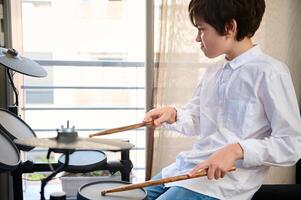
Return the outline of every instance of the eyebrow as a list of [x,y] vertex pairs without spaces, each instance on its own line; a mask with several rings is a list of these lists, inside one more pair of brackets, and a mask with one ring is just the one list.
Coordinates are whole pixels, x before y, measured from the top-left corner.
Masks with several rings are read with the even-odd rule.
[[196,25],[199,26],[205,25],[206,24],[202,21],[198,21],[197,23],[196,21]]

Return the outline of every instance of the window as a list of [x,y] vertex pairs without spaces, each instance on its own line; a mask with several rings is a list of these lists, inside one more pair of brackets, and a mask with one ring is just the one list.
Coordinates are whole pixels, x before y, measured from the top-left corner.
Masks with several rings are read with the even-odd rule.
[[[145,112],[145,1],[141,0],[113,1],[95,0],[22,0],[23,42],[24,56],[35,60],[48,70],[48,78],[35,78],[24,76],[24,82],[21,87],[24,91],[24,119],[33,129],[38,137],[51,137],[56,135],[56,129],[70,121],[70,125],[74,125],[81,137],[105,129],[141,122]],[[127,139],[136,146],[130,153],[130,158],[134,165],[133,174],[136,181],[143,181],[145,173],[145,128],[104,136],[108,138],[120,138]],[[35,152],[29,152],[28,157],[46,156],[45,149],[39,149]],[[109,160],[117,159],[116,155],[107,154]]]

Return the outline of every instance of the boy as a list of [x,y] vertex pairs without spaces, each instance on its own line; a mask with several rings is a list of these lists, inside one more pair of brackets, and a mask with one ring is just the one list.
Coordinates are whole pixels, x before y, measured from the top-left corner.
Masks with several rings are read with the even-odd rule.
[[[200,43],[201,49],[207,57],[212,58],[225,54],[225,61],[223,65],[209,68],[190,101],[183,110],[172,107],[157,108],[150,111],[145,116],[144,121],[154,120],[155,127],[162,126],[186,135],[200,135],[200,139],[196,143],[191,151],[182,152],[176,157],[176,162],[165,168],[154,179],[169,177],[187,173],[192,176],[199,170],[207,170],[207,177],[197,178],[161,185],[146,188],[150,200],[155,199],[166,200],[185,199],[227,199],[240,200],[251,199],[254,193],[259,189],[270,166],[284,166],[293,165],[300,157],[300,146],[298,139],[301,135],[301,123],[298,105],[288,68],[282,63],[268,56],[261,51],[259,46],[253,45],[251,38],[259,27],[265,8],[265,0],[192,0],[189,5],[189,13],[191,21],[198,30],[196,41]],[[236,171],[230,173],[226,172],[234,165],[238,167]]]

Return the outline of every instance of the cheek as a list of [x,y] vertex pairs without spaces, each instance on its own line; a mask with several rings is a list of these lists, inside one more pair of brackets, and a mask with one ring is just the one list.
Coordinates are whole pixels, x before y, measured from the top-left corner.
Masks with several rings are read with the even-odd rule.
[[202,40],[203,44],[205,47],[207,51],[215,51],[213,50],[217,47],[215,46],[219,46],[215,43],[217,42],[212,39],[213,38],[207,37],[203,37]]
[[220,37],[211,37],[213,38],[208,38],[207,41],[207,43],[210,47],[211,48],[215,50],[216,51],[223,51],[224,47],[226,44],[224,39]]
[[208,38],[205,44],[207,53],[207,57],[212,58],[214,58],[222,54],[223,54],[223,47],[224,43],[218,40],[210,38],[212,39],[209,40]]
[[213,46],[214,45],[216,41],[215,41],[214,37],[211,37],[210,34],[203,34],[201,37],[202,40],[205,45],[206,43],[206,46]]

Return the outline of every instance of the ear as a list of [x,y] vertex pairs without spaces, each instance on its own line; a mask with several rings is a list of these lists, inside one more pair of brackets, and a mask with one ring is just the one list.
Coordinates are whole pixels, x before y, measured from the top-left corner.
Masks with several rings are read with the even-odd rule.
[[236,36],[237,32],[237,23],[235,19],[234,19],[230,20],[230,21],[226,23],[225,28],[226,37],[230,37],[234,38]]

